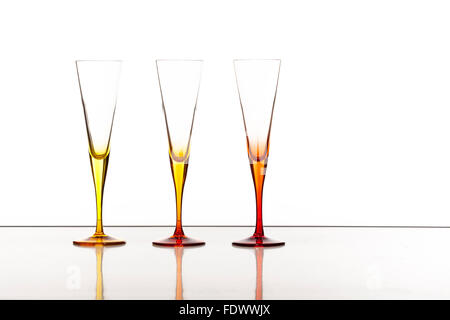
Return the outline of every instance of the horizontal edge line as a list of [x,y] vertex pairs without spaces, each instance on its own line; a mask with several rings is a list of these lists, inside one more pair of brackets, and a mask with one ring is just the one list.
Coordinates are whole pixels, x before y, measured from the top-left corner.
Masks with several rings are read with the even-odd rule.
[[[271,228],[275,227],[288,228],[450,228],[450,226],[420,226],[386,225],[267,225],[263,227]],[[74,227],[72,228],[84,227],[95,228],[95,225],[2,225],[0,228],[12,228],[16,227],[31,228],[67,228]],[[104,227],[112,228],[117,227],[121,228],[124,227],[134,228],[147,227],[159,228],[160,227],[176,227],[173,225],[104,225]],[[225,227],[229,228],[234,227],[254,227],[254,225],[183,225],[183,227],[206,227],[204,228],[212,227],[216,228]]]

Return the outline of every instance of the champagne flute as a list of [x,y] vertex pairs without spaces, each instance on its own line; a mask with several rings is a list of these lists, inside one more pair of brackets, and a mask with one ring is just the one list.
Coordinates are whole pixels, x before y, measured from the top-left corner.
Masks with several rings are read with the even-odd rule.
[[102,215],[103,194],[110,153],[110,143],[116,105],[121,66],[121,61],[113,60],[77,60],[76,65],[81,97],[84,113],[89,145],[89,154],[94,183],[96,198],[96,207],[97,211],[96,230],[92,237],[72,242],[76,245],[87,246],[94,246],[99,244],[108,245],[122,245],[126,242],[106,235],[103,230]]
[[233,242],[233,245],[242,246],[277,246],[284,245],[284,242],[271,239],[264,235],[262,216],[262,196],[269,152],[270,137],[274,107],[276,98],[278,83],[281,60],[275,59],[239,59],[234,61],[234,67],[245,131],[246,132],[248,156],[255,190],[256,200],[256,227],[254,233],[251,237],[239,241]]
[[182,226],[182,203],[183,193],[187,172],[190,155],[191,138],[199,91],[201,75],[201,70],[203,61],[199,60],[157,60],[156,64],[162,103],[162,107],[166,124],[169,148],[169,157],[175,190],[176,204],[176,225],[174,233],[171,237],[153,242],[154,245],[169,246],[187,246],[204,245],[205,242],[187,237],[184,233]]

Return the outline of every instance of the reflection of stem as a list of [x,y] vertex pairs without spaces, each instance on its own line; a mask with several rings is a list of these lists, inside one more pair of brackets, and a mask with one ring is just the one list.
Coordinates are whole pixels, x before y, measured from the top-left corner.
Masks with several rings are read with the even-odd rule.
[[264,161],[251,162],[250,167],[251,165],[251,170],[254,183],[256,199],[256,226],[255,231],[253,237],[263,237],[264,235],[263,225],[262,218],[262,202],[263,188],[265,177],[265,173],[267,165],[267,160],[262,160]]
[[102,205],[104,185],[106,176],[109,158],[109,154],[102,158],[96,158],[91,155],[90,158],[91,165],[94,182],[96,197],[97,216],[96,229],[94,236],[104,236],[103,230],[102,219]]
[[255,300],[262,300],[263,298],[263,285],[262,281],[263,267],[263,262],[264,248],[262,247],[255,247],[256,267],[257,272],[256,279],[256,295]]
[[104,246],[102,245],[96,245],[96,252],[97,272],[96,293],[96,300],[102,300],[104,299],[103,294],[103,280],[102,265]]
[[183,247],[181,246],[180,246],[175,247],[176,262],[177,266],[176,281],[176,300],[183,300],[183,295],[182,274],[182,267]]

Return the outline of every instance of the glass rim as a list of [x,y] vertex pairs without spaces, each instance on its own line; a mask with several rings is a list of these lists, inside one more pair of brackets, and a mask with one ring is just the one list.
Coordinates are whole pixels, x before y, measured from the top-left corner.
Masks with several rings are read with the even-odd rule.
[[113,62],[120,63],[118,62],[122,63],[123,61],[124,60],[114,59],[109,60],[107,59],[82,59],[80,60],[75,60],[76,63],[81,62]]
[[233,62],[237,62],[254,61],[276,61],[281,62],[281,59],[273,58],[242,58],[244,59],[238,58],[240,59],[233,59]]
[[200,59],[155,59],[155,62],[187,62],[204,62],[204,60]]

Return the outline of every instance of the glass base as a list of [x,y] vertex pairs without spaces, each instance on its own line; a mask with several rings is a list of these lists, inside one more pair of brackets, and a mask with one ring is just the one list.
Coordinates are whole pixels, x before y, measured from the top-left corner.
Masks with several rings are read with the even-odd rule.
[[205,245],[205,242],[200,240],[193,239],[186,236],[171,236],[171,237],[157,241],[151,242],[156,246],[164,246],[168,247],[183,246],[198,246]]
[[274,240],[264,236],[260,237],[252,236],[251,237],[238,241],[231,243],[235,246],[250,247],[268,247],[281,246],[285,245],[285,242]]
[[77,241],[73,241],[74,246],[75,245],[82,246],[94,246],[98,245],[111,246],[124,245],[126,242],[122,240],[118,239],[105,235],[94,235],[90,237],[82,240]]

